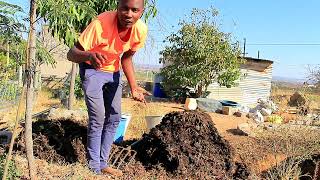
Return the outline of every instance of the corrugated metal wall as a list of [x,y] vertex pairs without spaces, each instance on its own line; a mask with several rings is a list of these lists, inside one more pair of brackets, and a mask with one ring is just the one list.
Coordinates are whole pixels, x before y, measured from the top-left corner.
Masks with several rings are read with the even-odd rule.
[[211,84],[207,90],[211,92],[208,97],[209,98],[220,100],[230,100],[235,101],[244,105],[250,106],[257,103],[258,98],[266,99],[269,98],[271,91],[272,69],[272,63],[263,71],[257,71],[252,69],[254,68],[249,68],[241,69],[242,73],[246,74],[246,76],[240,79],[237,87],[228,88],[224,87],[219,87],[218,83]]

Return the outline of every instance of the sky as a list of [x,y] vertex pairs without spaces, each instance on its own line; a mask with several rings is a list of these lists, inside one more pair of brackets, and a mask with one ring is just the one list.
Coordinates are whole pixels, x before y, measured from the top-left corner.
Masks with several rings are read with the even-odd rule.
[[[193,8],[207,9],[212,6],[219,11],[219,16],[220,30],[230,33],[235,41],[239,41],[243,47],[244,38],[246,38],[246,48],[247,56],[253,57],[257,57],[258,51],[260,52],[260,58],[274,61],[274,65],[273,76],[278,76],[299,79],[304,79],[308,73],[308,68],[320,63],[320,13],[319,9],[320,5],[320,0],[314,0],[303,1],[299,0],[236,0],[157,0],[158,16],[154,19],[150,20],[148,24],[149,30],[149,39],[146,48],[142,49],[134,61],[140,64],[149,64],[154,65],[158,64],[159,58],[159,52],[163,49],[165,45],[162,41],[169,35],[176,32],[179,28],[178,22],[188,16]],[[7,0],[8,3],[18,4],[28,10],[28,0]]]

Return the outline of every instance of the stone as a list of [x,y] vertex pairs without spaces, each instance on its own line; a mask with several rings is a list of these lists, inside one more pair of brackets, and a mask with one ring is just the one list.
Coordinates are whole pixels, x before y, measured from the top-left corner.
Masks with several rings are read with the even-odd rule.
[[238,111],[233,114],[237,117],[242,117],[242,113],[239,111]]
[[290,98],[289,105],[292,106],[304,106],[306,103],[306,99],[303,95],[298,92],[295,92]]
[[243,124],[239,124],[237,127],[237,130],[245,135],[249,136],[247,135],[251,134],[251,130],[252,131],[250,126],[249,123],[241,123]]
[[270,116],[272,114],[272,110],[270,109],[262,108],[260,111],[263,116]]
[[227,115],[233,115],[234,113],[238,111],[239,110],[235,107],[229,106],[223,106],[222,109],[222,114]]

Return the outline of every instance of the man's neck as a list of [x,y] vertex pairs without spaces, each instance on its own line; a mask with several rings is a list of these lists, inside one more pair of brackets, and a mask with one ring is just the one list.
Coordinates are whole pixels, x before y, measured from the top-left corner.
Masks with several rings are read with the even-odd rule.
[[118,28],[118,33],[121,33],[126,32],[131,28],[122,27],[120,23],[119,22],[118,20],[117,27],[118,27],[117,30]]
[[121,40],[126,42],[127,41],[128,41],[130,37],[131,31],[132,28],[126,28],[120,27],[122,26],[118,23],[120,22],[117,23],[118,29],[118,33]]

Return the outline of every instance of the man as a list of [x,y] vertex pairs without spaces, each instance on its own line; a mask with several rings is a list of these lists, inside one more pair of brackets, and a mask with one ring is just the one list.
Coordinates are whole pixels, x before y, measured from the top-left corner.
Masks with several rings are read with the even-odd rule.
[[99,174],[110,174],[116,176],[121,176],[122,172],[112,168],[107,165],[113,139],[121,117],[121,99],[122,89],[120,69],[122,67],[123,71],[126,76],[131,89],[133,99],[145,103],[144,95],[149,94],[142,88],[138,87],[135,78],[132,58],[136,51],[144,45],[147,34],[147,27],[140,19],[144,9],[144,0],[119,0],[117,11],[104,12],[89,24],[79,37],[78,42],[68,53],[68,59],[73,62],[79,63],[80,71],[80,75],[85,96],[89,116],[87,149],[88,153],[89,168]]

